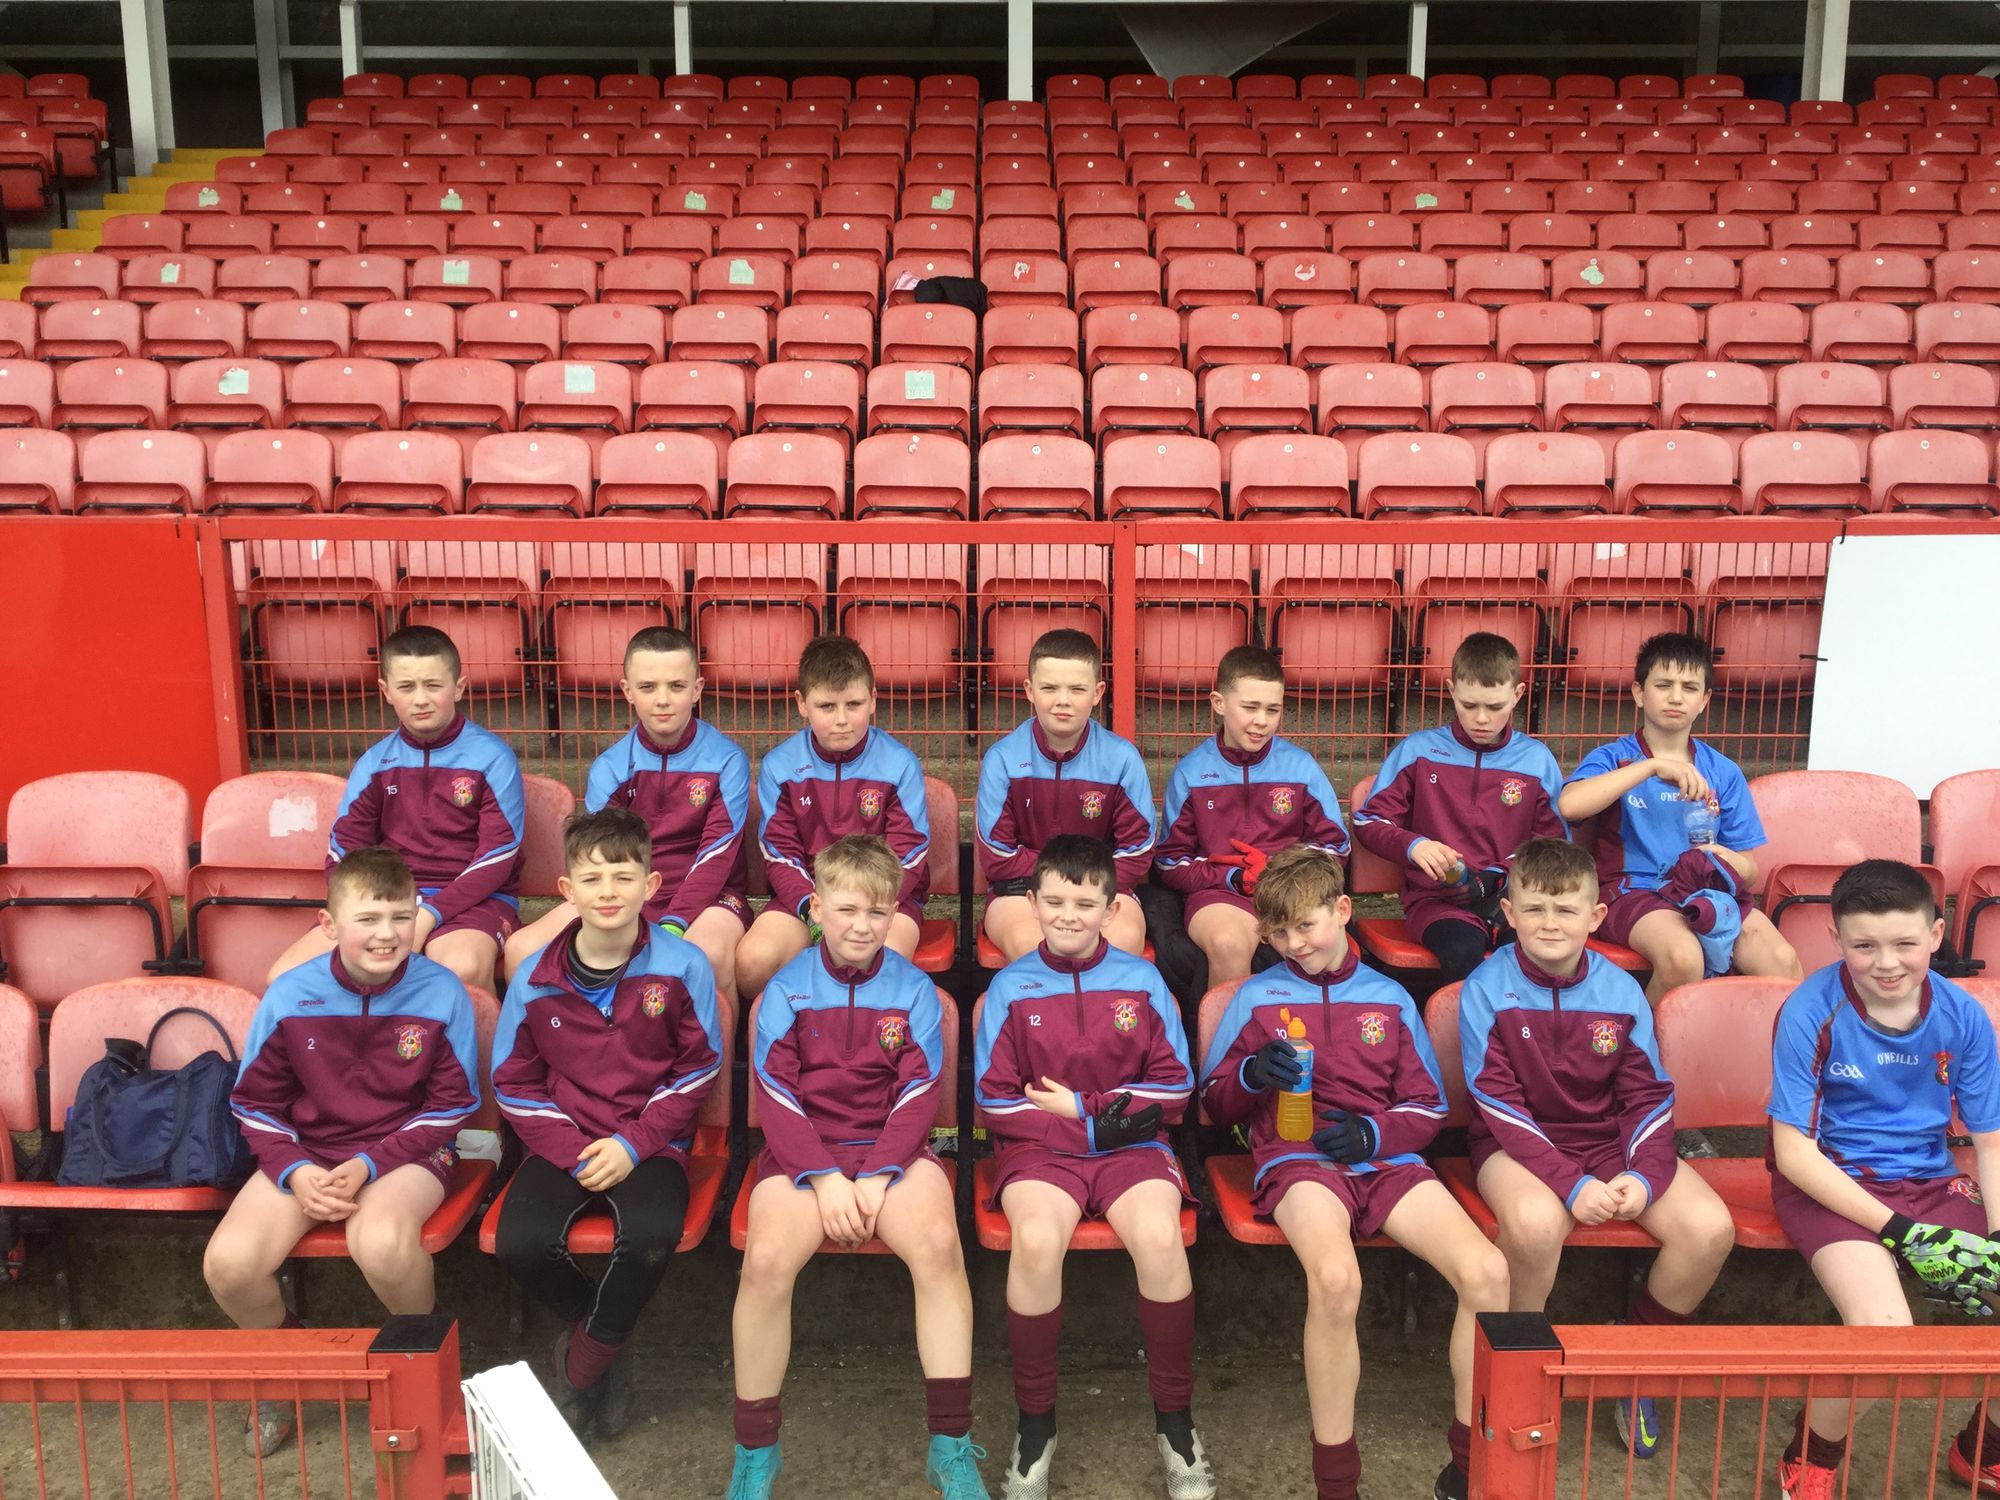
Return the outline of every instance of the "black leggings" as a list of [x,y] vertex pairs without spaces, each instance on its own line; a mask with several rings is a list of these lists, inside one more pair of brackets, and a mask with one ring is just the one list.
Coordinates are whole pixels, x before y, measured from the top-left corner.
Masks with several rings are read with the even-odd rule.
[[[497,1227],[496,1255],[526,1293],[553,1309],[565,1322],[584,1324],[584,1332],[606,1344],[624,1345],[663,1278],[683,1231],[689,1189],[681,1164],[669,1157],[654,1157],[640,1163],[627,1178],[605,1193],[590,1192],[553,1161],[530,1155],[516,1172]],[[566,1241],[571,1222],[594,1205],[608,1209],[614,1226],[613,1254],[600,1282],[591,1280],[568,1252]]]
[[1439,962],[1442,984],[1448,984],[1464,980],[1482,963],[1487,955],[1488,932],[1484,924],[1453,918],[1446,918],[1431,922],[1421,935],[1421,940],[1436,956]]

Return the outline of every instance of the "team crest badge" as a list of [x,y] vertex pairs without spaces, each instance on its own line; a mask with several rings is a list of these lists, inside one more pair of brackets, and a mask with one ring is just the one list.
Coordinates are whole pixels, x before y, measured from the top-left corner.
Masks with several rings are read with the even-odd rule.
[[908,1027],[905,1017],[892,1015],[883,1017],[878,1024],[878,1044],[885,1053],[894,1054],[908,1041]]
[[1102,791],[1087,791],[1082,793],[1080,799],[1082,816],[1086,819],[1097,819],[1103,814],[1106,800],[1105,795]]
[[1387,1037],[1387,1018],[1379,1012],[1370,1011],[1361,1015],[1359,1024],[1362,1039],[1366,1045],[1373,1047],[1383,1044]]
[[1510,807],[1520,805],[1525,791],[1525,783],[1517,778],[1507,778],[1500,785],[1500,799],[1503,805]]
[[420,1025],[403,1025],[398,1031],[396,1045],[399,1056],[406,1060],[414,1060],[422,1054],[424,1046],[424,1030]]
[[1934,1056],[1936,1080],[1939,1084],[1948,1087],[1950,1086],[1950,1064],[1952,1054],[1948,1051],[1940,1051]]
[[1983,1196],[1977,1183],[1969,1177],[1961,1175],[1953,1179],[1948,1186],[1949,1192],[1967,1199],[1975,1205],[1983,1204]]
[[881,815],[883,803],[881,791],[872,788],[861,791],[859,798],[859,808],[862,816],[871,819]]
[[1607,1020],[1592,1022],[1590,1026],[1591,1049],[1597,1054],[1607,1056],[1616,1051],[1619,1045],[1619,1032],[1615,1023]]
[[1137,1005],[1131,999],[1120,999],[1114,1004],[1112,1016],[1114,1027],[1122,1033],[1129,1033],[1136,1028],[1139,1018]]
[[450,785],[451,799],[456,806],[463,807],[471,805],[475,798],[477,789],[475,780],[472,776],[461,775],[453,779]]
[[649,1018],[657,1018],[663,1014],[667,1000],[667,990],[663,984],[649,983],[641,991],[642,1012]]
[[433,1149],[428,1155],[428,1159],[441,1170],[451,1171],[455,1166],[458,1159],[453,1147],[441,1145]]
[[694,778],[688,783],[687,796],[690,804],[698,808],[704,806],[710,797],[711,789],[709,781],[704,778]]
[[1271,808],[1274,813],[1281,816],[1288,815],[1292,812],[1294,805],[1294,794],[1290,787],[1281,786],[1272,788],[1269,799]]

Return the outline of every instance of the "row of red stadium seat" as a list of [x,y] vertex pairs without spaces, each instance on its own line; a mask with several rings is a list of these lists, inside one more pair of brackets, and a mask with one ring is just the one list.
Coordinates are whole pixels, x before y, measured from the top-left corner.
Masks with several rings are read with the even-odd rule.
[[79,443],[66,432],[0,431],[0,513],[365,512],[725,515],[789,514],[841,519],[901,514],[972,517],[1028,516],[1118,519],[1134,515],[1503,516],[1939,513],[1982,521],[2000,514],[1991,444],[1970,432],[1910,431],[1877,434],[1863,446],[1841,432],[1767,432],[1744,438],[1736,455],[1722,436],[1701,431],[1636,433],[1619,438],[1614,455],[1582,433],[1502,432],[1480,446],[1454,435],[1376,434],[1348,449],[1332,438],[1272,433],[1239,436],[1229,445],[1186,434],[1114,436],[1099,459],[1076,437],[1018,433],[982,443],[976,482],[971,447],[951,433],[879,432],[852,445],[823,431],[776,427],[736,438],[719,450],[711,432],[648,431],[587,439],[558,431],[470,434],[372,432],[347,435],[338,449],[326,433],[292,428],[199,434],[112,429]]

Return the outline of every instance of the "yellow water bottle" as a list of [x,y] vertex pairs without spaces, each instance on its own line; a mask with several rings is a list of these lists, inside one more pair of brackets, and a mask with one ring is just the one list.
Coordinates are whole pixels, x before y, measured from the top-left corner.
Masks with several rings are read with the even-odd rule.
[[1309,1141],[1314,1132],[1313,1084],[1314,1047],[1306,1039],[1306,1026],[1301,1018],[1291,1016],[1289,1010],[1281,1010],[1281,1019],[1285,1024],[1285,1035],[1298,1057],[1302,1071],[1299,1083],[1279,1093],[1276,1109],[1277,1134],[1281,1140],[1297,1142]]

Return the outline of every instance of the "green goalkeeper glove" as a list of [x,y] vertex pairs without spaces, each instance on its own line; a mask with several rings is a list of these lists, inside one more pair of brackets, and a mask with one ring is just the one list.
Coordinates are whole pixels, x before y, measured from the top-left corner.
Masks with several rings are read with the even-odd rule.
[[1925,1286],[1944,1293],[1962,1287],[1974,1292],[2000,1291],[2000,1247],[1982,1236],[1936,1224],[1916,1222],[1901,1214],[1893,1214],[1880,1232],[1881,1243],[1898,1257]]
[[1967,1282],[1961,1281],[1941,1290],[1928,1289],[1923,1293],[1926,1300],[1970,1318],[1993,1318],[1994,1307],[1981,1293]]
[[664,931],[677,938],[685,938],[686,932],[686,926],[676,918],[670,917],[663,917],[657,925]]

